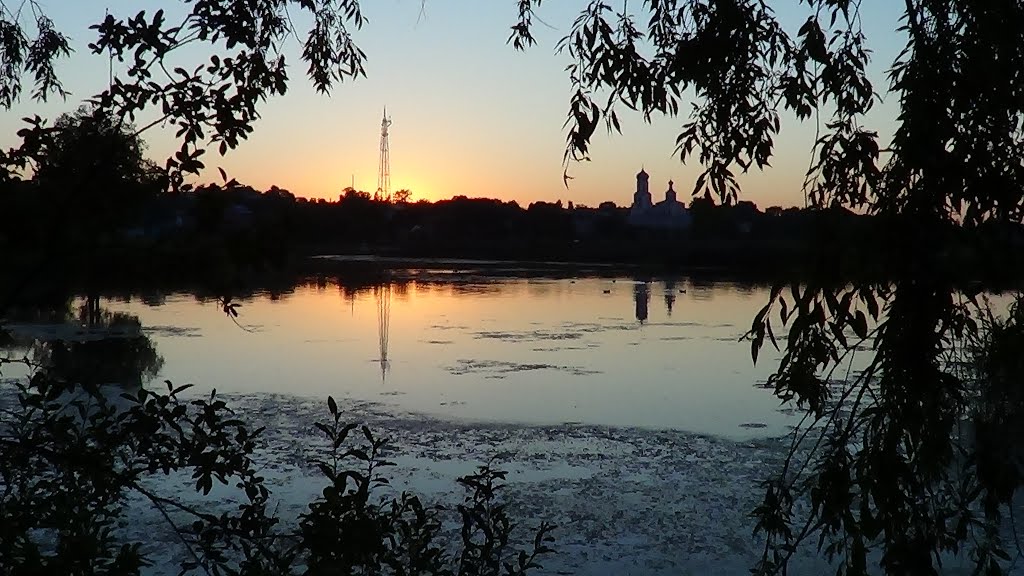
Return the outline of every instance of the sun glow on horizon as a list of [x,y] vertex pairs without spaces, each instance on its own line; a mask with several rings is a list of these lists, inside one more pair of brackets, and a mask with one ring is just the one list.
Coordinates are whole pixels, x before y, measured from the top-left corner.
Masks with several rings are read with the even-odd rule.
[[[369,57],[367,77],[337,85],[329,97],[317,93],[296,68],[285,95],[262,102],[255,131],[237,148],[221,158],[213,148],[202,158],[208,167],[195,183],[221,183],[217,167],[241,183],[263,191],[275,185],[300,197],[334,200],[350,185],[372,194],[377,188],[381,112],[384,105],[393,123],[389,128],[392,190],[409,189],[413,200],[435,201],[462,196],[515,201],[522,206],[539,201],[595,206],[607,200],[622,206],[631,203],[635,174],[642,165],[651,175],[652,192],[660,193],[671,178],[686,202],[702,168],[694,161],[683,165],[674,150],[682,118],[658,117],[648,125],[639,114],[620,112],[622,135],[595,133],[590,150],[592,161],[562,165],[565,140],[564,125],[571,85],[564,71],[568,56],[551,53],[563,30],[538,28],[538,46],[522,53],[506,45],[512,4],[482,3],[473,11],[457,3],[431,3],[425,19],[418,2],[407,5],[366,5],[369,28],[355,39]],[[93,55],[87,44],[96,37],[88,27],[104,16],[90,3],[69,3],[66,9],[50,11],[56,27],[72,34],[73,55],[59,63],[57,71],[74,95],[69,101],[41,104],[25,99],[0,120],[5,146],[14,145],[21,117],[37,114],[51,120],[78,107],[81,100],[106,89],[108,59]],[[815,125],[786,117],[776,143],[771,169],[741,175],[742,198],[760,206],[803,206],[802,186],[815,136]],[[871,63],[876,79],[884,79],[885,69],[902,47],[894,5],[882,2],[864,6],[865,16],[874,57]],[[160,165],[181,146],[172,127],[157,127],[146,133],[150,157]],[[897,115],[898,103],[886,102],[874,107],[869,125],[885,137]],[[155,0],[111,0],[110,12],[122,16],[163,7]],[[568,25],[576,15],[572,3],[545,5],[544,20]],[[798,27],[806,16],[795,1],[779,8],[784,20]],[[286,49],[290,67],[300,63],[301,46]],[[566,184],[561,176],[566,168],[573,179]]]

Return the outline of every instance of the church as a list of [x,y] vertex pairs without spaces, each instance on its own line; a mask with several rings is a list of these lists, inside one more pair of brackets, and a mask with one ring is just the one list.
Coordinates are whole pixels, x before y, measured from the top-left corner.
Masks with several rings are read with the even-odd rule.
[[692,224],[692,216],[683,203],[678,200],[671,179],[665,194],[665,199],[656,203],[652,203],[652,196],[649,190],[649,175],[642,169],[636,176],[636,188],[628,218],[628,223],[637,227],[658,229],[685,230]]

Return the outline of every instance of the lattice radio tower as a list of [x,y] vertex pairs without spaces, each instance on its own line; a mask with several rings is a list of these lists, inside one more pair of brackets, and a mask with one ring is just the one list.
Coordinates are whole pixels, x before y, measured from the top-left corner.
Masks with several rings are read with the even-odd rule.
[[387,115],[385,106],[381,128],[379,169],[378,180],[378,188],[375,194],[375,199],[387,202],[391,202],[390,181],[390,166],[389,151],[388,130],[392,122]]

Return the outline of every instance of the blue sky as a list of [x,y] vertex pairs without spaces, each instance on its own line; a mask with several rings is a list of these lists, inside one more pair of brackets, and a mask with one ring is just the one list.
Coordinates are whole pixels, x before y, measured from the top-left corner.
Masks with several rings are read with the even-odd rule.
[[[381,109],[386,105],[393,121],[391,135],[392,189],[410,188],[415,198],[439,199],[459,195],[496,197],[525,204],[534,200],[564,200],[593,206],[607,199],[628,205],[640,165],[651,174],[653,192],[659,196],[671,178],[681,192],[690,189],[700,168],[693,163],[683,166],[673,154],[676,133],[685,118],[655,118],[649,126],[636,115],[623,116],[623,135],[608,135],[602,129],[595,135],[590,162],[569,166],[574,179],[567,190],[562,181],[563,126],[571,89],[564,69],[569,57],[555,54],[555,45],[587,2],[548,0],[538,14],[550,27],[536,25],[539,44],[522,54],[504,43],[517,14],[514,0],[365,0],[362,7],[370,22],[356,36],[367,55],[368,78],[339,85],[329,97],[317,95],[306,81],[297,45],[289,53],[291,83],[288,95],[266,102],[252,138],[226,157],[208,156],[209,180],[216,179],[216,165],[224,168],[231,176],[262,189],[274,184],[304,196],[333,198],[354,179],[357,189],[375,190]],[[26,99],[2,117],[0,129],[4,145],[12,145],[19,117],[31,114],[52,117],[75,108],[79,101],[103,89],[107,79],[107,59],[91,55],[86,46],[94,37],[87,27],[103,18],[105,9],[121,17],[162,7],[170,15],[182,12],[184,4],[149,0],[109,0],[105,3],[47,0],[41,3],[58,26],[72,37],[76,53],[58,68],[73,96],[66,102],[36,103]],[[772,169],[743,176],[744,198],[761,205],[803,205],[800,189],[814,134],[813,122],[800,123],[785,116]],[[898,3],[884,0],[865,0],[862,8],[865,30],[874,53],[871,74],[877,90],[885,96],[885,71],[904,43],[897,33]],[[795,32],[809,12],[798,0],[778,0],[772,3],[784,24]],[[869,125],[884,136],[891,132],[895,103],[890,96],[873,112]],[[146,132],[152,158],[163,158],[175,148],[171,133]]]

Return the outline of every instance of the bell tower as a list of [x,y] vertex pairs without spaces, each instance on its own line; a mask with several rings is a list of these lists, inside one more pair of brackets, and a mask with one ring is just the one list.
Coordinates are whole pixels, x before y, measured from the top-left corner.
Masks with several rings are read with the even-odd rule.
[[643,210],[652,207],[652,199],[649,190],[649,176],[642,167],[640,172],[636,175],[636,190],[634,194],[633,204],[632,208],[639,210]]
[[671,179],[668,183],[668,188],[665,194],[665,198],[667,202],[672,203],[677,202],[677,196],[676,192],[673,187],[674,183]]

